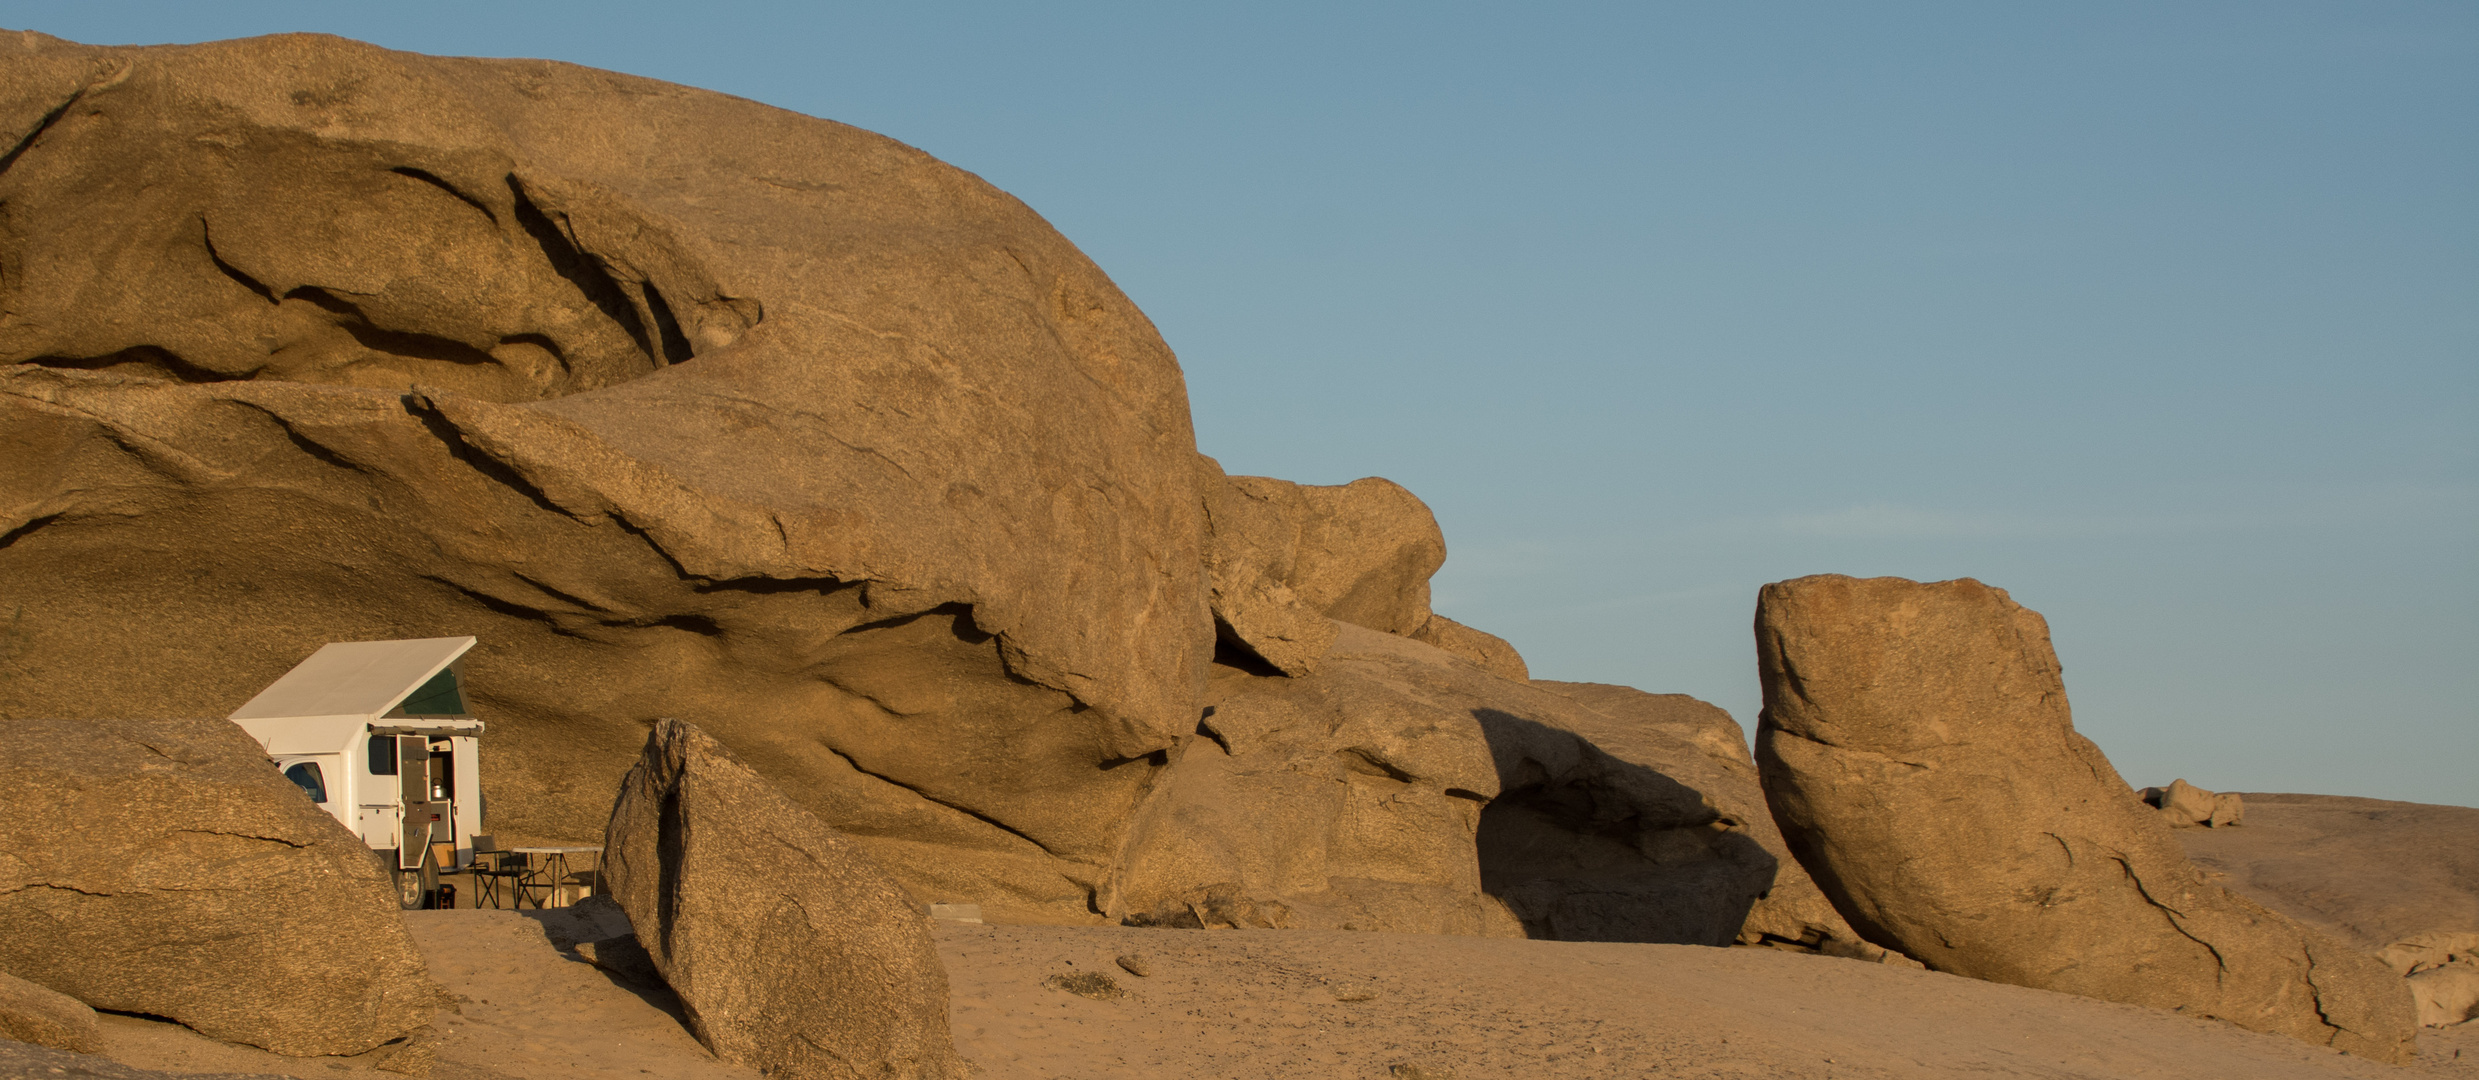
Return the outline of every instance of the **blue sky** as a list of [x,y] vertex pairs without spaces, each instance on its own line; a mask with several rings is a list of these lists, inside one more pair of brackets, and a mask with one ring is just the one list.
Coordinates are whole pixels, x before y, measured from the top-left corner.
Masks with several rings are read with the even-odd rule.
[[884,132],[986,177],[1043,212],[1149,312],[1183,360],[1202,448],[1233,470],[1324,483],[1383,474],[1428,500],[1449,537],[1437,608],[1513,640],[1542,677],[1625,683],[1716,700],[1752,727],[1757,698],[1749,620],[1759,584],[1814,572],[1982,578],[2049,617],[2079,724],[2133,781],[2479,804],[2479,7],[2464,3],[1309,4],[1181,5],[86,2],[0,6],[0,23],[96,43],[144,43],[315,29],[424,52],[551,57],[713,88]]

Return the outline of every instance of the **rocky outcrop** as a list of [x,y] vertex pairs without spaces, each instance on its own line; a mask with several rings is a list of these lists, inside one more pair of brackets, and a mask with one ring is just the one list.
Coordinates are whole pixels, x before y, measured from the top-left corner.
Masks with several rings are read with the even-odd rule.
[[[1149,323],[1088,260],[1029,209],[974,177],[888,138],[728,96],[552,62],[425,57],[312,34],[148,48],[95,48],[14,32],[0,39],[0,139],[12,148],[0,185],[0,527],[0,716],[223,715],[326,641],[475,634],[466,681],[492,727],[493,829],[505,839],[592,837],[652,718],[688,714],[927,896],[971,898],[1009,919],[1084,920],[1154,773],[1193,729],[1215,636],[1204,577],[1204,487],[1177,365]],[[1380,612],[1398,572],[1355,603]]]
[[1206,501],[1210,531],[1207,563],[1218,633],[1224,643],[1253,655],[1284,675],[1310,674],[1334,639],[1328,618],[1388,633],[1416,637],[1494,666],[1501,674],[1522,672],[1522,660],[1503,641],[1444,619],[1430,630],[1429,580],[1446,558],[1443,537],[1428,507],[1401,486],[1374,476],[1338,486],[1303,485],[1264,477],[1227,477],[1207,458]]
[[95,1012],[81,1001],[0,971],[0,1039],[84,1053],[100,1053],[104,1042]]
[[1210,600],[1219,642],[1257,658],[1284,676],[1303,676],[1313,672],[1335,640],[1334,624],[1322,607],[1311,603],[1290,586],[1300,555],[1299,499],[1280,496],[1295,495],[1298,486],[1261,478],[1226,478],[1212,459],[1203,459],[1207,475],[1204,494],[1209,530],[1206,558]]
[[[1654,826],[1652,834],[1629,838],[1633,856],[1573,861],[1569,880],[1602,878],[1583,890],[1605,896],[1612,914],[1630,910],[1655,912],[1596,927],[1581,912],[1569,906],[1562,935],[1595,940],[1634,940],[1627,928],[1658,926],[1671,888],[1650,888],[1625,901],[1627,879],[1660,878],[1686,854],[1722,850],[1737,858],[1683,860],[1748,867],[1758,894],[1728,938],[1740,944],[1788,946],[1879,960],[1883,950],[1866,948],[1791,854],[1771,818],[1743,730],[1724,709],[1686,695],[1652,693],[1612,684],[1536,681],[1530,684],[1586,707],[1582,710],[1541,713],[1542,720],[1583,740],[1594,752],[1577,755],[1577,767],[1544,781],[1537,802],[1595,807],[1596,816]],[[1724,832],[1752,842],[1760,856],[1736,839],[1698,845],[1681,842],[1681,835],[1704,839],[1710,822],[1727,822]],[[1649,782],[1652,777],[1665,778],[1693,799],[1682,807],[1679,790]],[[1716,933],[1674,934],[1706,941]]]
[[1943,972],[2209,1016],[2386,1061],[2404,1062],[2413,1054],[2411,1001],[2400,980],[2374,959],[2202,880],[2157,812],[2140,802],[2095,746],[2074,731],[2046,623],[1998,590],[1969,579],[1937,583],[1821,576],[1767,585],[1760,593],[1755,627],[1764,697],[1756,754],[1773,813],[1792,849],[1856,931]]
[[1472,662],[1485,671],[1504,679],[1523,683],[1530,678],[1527,664],[1511,644],[1495,635],[1462,624],[1444,616],[1432,613],[1410,637]]
[[2273,910],[2369,951],[2441,928],[2479,928],[2479,809],[2348,797],[2249,792],[2245,827],[2233,829],[2183,829],[2173,833],[2190,859],[2216,882]]
[[2479,931],[2433,931],[2414,935],[2378,950],[2378,958],[2408,981],[2421,1027],[2453,1026],[2479,1017]]
[[2244,824],[2244,800],[2238,793],[2217,793],[2198,788],[2181,778],[2166,787],[2146,787],[2137,794],[2144,803],[2157,809],[2173,828],[2209,827],[2219,828]]
[[609,818],[603,874],[608,893],[627,914],[638,942],[681,1001],[693,1032],[717,1057],[791,1080],[874,1077],[945,1080],[967,1075],[948,1032],[946,978],[924,920],[905,893],[860,850],[761,778],[727,749],[688,722],[666,719],[655,726],[640,762],[624,778]]
[[1887,951],[1860,941],[1791,858],[1768,817],[1743,737],[1725,712],[1691,698],[1593,684],[1516,682],[1420,641],[1343,623],[1314,673],[1295,678],[1253,677],[1242,660],[1217,666],[1201,739],[1179,750],[1132,832],[1125,873],[1115,881],[1110,914],[1135,925],[1334,928],[1497,934],[1576,940],[1771,945],[1883,960]]
[[1515,935],[1521,931],[1500,905],[1484,894],[1473,836],[1499,783],[1471,687],[1500,682],[1424,645],[1350,624],[1335,624],[1335,643],[1312,676],[1261,679],[1232,664],[1218,665],[1198,739],[1184,745],[1134,827],[1124,871],[1115,882],[1108,913],[1136,925],[1278,927]]
[[58,721],[0,720],[0,790],[10,791],[9,812],[0,816],[0,969],[96,1008],[168,1017],[211,1037],[297,1056],[363,1052],[426,1023],[445,1001],[402,928],[389,878],[362,843],[282,778],[247,735],[227,721]]

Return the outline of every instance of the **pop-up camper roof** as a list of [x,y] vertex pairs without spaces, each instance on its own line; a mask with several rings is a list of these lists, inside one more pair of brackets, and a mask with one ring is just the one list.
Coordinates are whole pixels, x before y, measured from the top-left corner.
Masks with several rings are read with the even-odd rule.
[[292,721],[344,719],[371,724],[390,717],[413,721],[451,718],[459,722],[447,726],[480,730],[480,723],[469,718],[455,664],[478,640],[466,637],[327,644],[231,714],[233,720],[266,741],[280,729],[297,727]]

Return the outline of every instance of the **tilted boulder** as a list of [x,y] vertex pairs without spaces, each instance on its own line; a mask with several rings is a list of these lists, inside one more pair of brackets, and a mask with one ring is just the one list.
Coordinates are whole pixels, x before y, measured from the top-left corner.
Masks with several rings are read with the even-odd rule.
[[360,1053],[423,1025],[445,1001],[402,926],[390,878],[361,841],[306,798],[269,763],[258,744],[230,721],[0,721],[0,790],[10,791],[9,812],[0,815],[0,969],[96,1008],[168,1017],[211,1037],[301,1056]]
[[2412,1057],[2413,1016],[2404,984],[2378,961],[2201,879],[2158,813],[2140,802],[2094,745],[2074,731],[2046,622],[1998,590],[1968,579],[1925,584],[1902,579],[1817,576],[1764,586],[1757,605],[1756,634],[1764,702],[1755,752],[1771,807],[1790,846],[1856,931],[1943,972],[2209,1016],[2394,1063]]
[[96,1013],[81,1001],[0,971],[0,1038],[82,1053],[100,1053],[104,1046]]
[[654,725],[641,760],[623,780],[609,819],[602,873],[607,890],[629,917],[637,940],[681,1001],[693,1032],[716,1056],[786,1080],[960,1078],[966,1075],[948,1029],[946,979],[925,920],[901,888],[855,846],[768,783],[719,743],[688,722],[666,719]]
[[314,34],[146,48],[98,48],[17,32],[0,37],[0,204],[0,581],[10,678],[0,681],[0,716],[224,715],[326,641],[477,635],[465,672],[492,727],[493,829],[505,839],[591,838],[654,717],[689,714],[925,896],[961,897],[1018,920],[1088,921],[1134,808],[1172,747],[1192,734],[1215,635],[1202,575],[1205,498],[1179,368],[1151,325],[1096,267],[1029,208],[969,174],[880,135],[711,92],[547,61],[427,57]]

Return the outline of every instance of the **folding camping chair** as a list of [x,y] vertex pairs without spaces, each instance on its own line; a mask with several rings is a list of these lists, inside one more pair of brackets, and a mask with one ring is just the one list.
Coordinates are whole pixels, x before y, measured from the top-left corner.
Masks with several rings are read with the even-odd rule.
[[526,881],[532,870],[529,857],[522,853],[499,849],[492,835],[474,835],[473,840],[474,861],[472,873],[476,886],[475,906],[499,907],[503,894],[512,907],[521,907],[526,897]]

